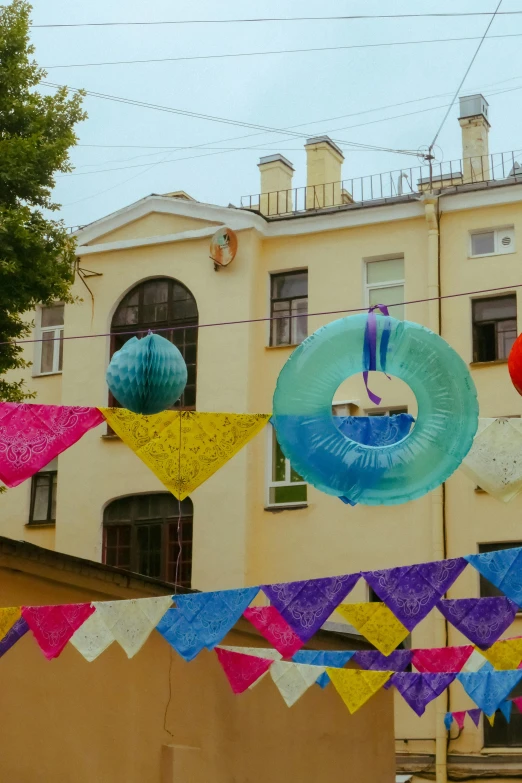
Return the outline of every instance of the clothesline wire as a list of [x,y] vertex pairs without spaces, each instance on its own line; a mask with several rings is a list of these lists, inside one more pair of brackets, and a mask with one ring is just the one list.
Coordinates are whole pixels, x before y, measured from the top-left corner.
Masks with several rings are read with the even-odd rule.
[[[369,307],[355,308],[307,313],[305,317],[303,314],[290,314],[257,318],[201,324],[162,327],[148,330],[154,333],[173,332],[188,328],[200,329],[214,327],[270,322],[285,319],[318,317],[323,316],[367,312]],[[81,335],[65,336],[50,338],[36,338],[12,341],[0,341],[0,345],[17,345],[44,342],[118,336],[133,335],[146,330],[138,328],[134,330]],[[466,296],[471,296],[521,288],[522,283],[505,286],[469,291],[394,303],[389,305],[390,307],[426,303],[433,301],[438,301]]]

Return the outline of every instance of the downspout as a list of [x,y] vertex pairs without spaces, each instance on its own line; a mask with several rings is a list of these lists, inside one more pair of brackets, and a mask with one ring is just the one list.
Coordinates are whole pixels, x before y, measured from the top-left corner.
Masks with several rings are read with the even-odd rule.
[[[439,211],[438,197],[430,194],[423,199],[428,230],[428,299],[428,326],[434,333],[441,334],[440,299],[440,256]],[[446,690],[436,699],[435,754],[436,783],[447,783],[447,732],[443,721],[448,707],[448,696]],[[431,506],[430,511],[432,535],[432,556],[434,560],[443,560],[446,555],[444,524],[444,489],[442,485],[431,491]],[[447,643],[447,633],[446,622],[441,613],[437,612],[434,616],[435,629],[435,647],[445,647]]]

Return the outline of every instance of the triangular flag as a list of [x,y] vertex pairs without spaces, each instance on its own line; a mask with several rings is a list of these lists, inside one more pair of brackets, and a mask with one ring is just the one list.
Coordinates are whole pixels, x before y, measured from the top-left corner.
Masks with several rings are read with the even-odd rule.
[[472,708],[474,709],[467,710],[467,713],[470,717],[474,723],[476,727],[478,727],[482,711],[481,710],[477,708]]
[[[248,655],[256,657],[269,659],[273,661],[282,659],[281,653],[274,649],[268,648],[250,647],[223,645],[219,645],[219,648],[226,651],[239,653],[244,655]],[[218,649],[217,645],[214,649]]]
[[382,672],[348,669],[339,669],[327,667],[326,672],[352,715],[375,694],[389,679],[394,672]]
[[510,723],[513,704],[511,700],[505,700],[500,704],[499,708],[503,715],[507,723]]
[[8,631],[6,635],[0,640],[0,658],[26,633],[30,630],[29,626],[23,617],[20,617]]
[[446,712],[444,718],[444,725],[447,731],[451,730],[451,726],[453,721],[453,714],[450,712]]
[[41,606],[22,606],[22,616],[29,626],[41,650],[49,660],[58,657],[73,634],[87,619],[95,610],[94,605],[87,603],[81,604],[72,604]]
[[412,663],[419,672],[423,673],[460,672],[465,664],[473,653],[473,645],[466,646],[458,646],[442,648],[422,649],[417,649],[413,650],[413,654]]
[[495,671],[491,664],[487,663],[480,671],[473,673],[461,673],[456,676],[470,697],[483,711],[488,716],[493,715],[522,677],[522,670],[508,671]]
[[368,603],[341,604],[336,610],[358,631],[384,655],[390,655],[395,649],[409,634],[408,629],[401,623],[384,603],[372,602]]
[[513,639],[501,640],[494,643],[489,649],[482,651],[482,655],[497,669],[502,670],[510,670],[518,668],[522,660],[522,638],[515,638]]
[[364,572],[363,577],[381,600],[385,603],[403,625],[410,631],[426,616],[447,591],[467,565],[465,558],[455,558],[446,560],[424,563],[408,566],[376,571]]
[[400,672],[393,675],[390,682],[401,694],[404,699],[419,717],[424,714],[427,704],[436,698],[449,686],[456,676],[454,673],[426,673],[426,674],[407,672]]
[[495,717],[495,713],[494,713],[490,715],[486,715],[486,717],[488,720],[492,728],[494,725]]
[[236,652],[222,648],[216,646],[215,651],[224,671],[235,694],[242,693],[249,688],[263,676],[274,662],[272,658],[264,658]]
[[499,500],[507,502],[516,496],[522,488],[522,465],[520,459],[520,455],[522,447],[522,433],[520,429],[520,420],[502,418],[496,419],[481,419],[479,421],[479,429],[475,437],[471,448],[459,467],[474,483]]
[[98,611],[94,611],[91,615],[72,636],[70,642],[88,662],[92,662],[114,642],[115,638],[112,632],[107,627]]
[[291,707],[300,698],[325,670],[324,667],[283,661],[275,661],[270,669],[270,674],[288,707]]
[[507,597],[501,596],[490,597],[442,600],[437,605],[444,617],[479,648],[483,650],[491,647],[494,643],[512,623],[518,610],[517,605]]
[[0,639],[4,638],[15,624],[21,618],[21,607],[8,607],[6,608],[0,608]]
[[[475,555],[470,555],[465,558],[482,576],[499,589],[509,598],[519,605],[522,605],[522,547],[516,547]],[[522,463],[519,459],[520,467]]]
[[460,730],[463,730],[464,726],[466,711],[458,711],[452,713],[454,719],[457,723],[458,726]]
[[478,671],[487,664],[487,660],[483,656],[481,650],[480,653],[477,649],[473,649],[472,654],[462,668],[462,672],[474,672]]
[[171,595],[157,597],[103,602],[96,602],[96,611],[107,628],[126,653],[129,658],[133,657],[142,647],[153,630],[172,604],[172,599]]
[[396,650],[387,656],[375,650],[366,650],[356,651],[353,659],[356,664],[362,668],[367,670],[390,671],[399,672],[403,671],[411,664],[413,650],[400,649],[402,650]]
[[0,478],[8,487],[14,487],[35,474],[60,454],[75,443],[89,430],[102,422],[103,418],[98,409],[94,408],[2,402],[0,406]]
[[191,661],[204,648],[212,649],[221,642],[259,592],[259,587],[179,595],[175,596],[176,608],[168,610],[157,626],[157,630],[185,660]]
[[274,606],[267,606],[263,607],[255,607],[247,608],[243,615],[285,658],[289,658],[302,647],[304,643],[280,614]]
[[[348,661],[354,656],[355,651],[343,651],[301,650],[293,655],[293,661],[300,663],[313,665],[323,667],[343,668]],[[330,681],[325,670],[317,679],[316,682],[321,688],[325,688]]]
[[335,577],[321,578],[295,582],[266,585],[262,587],[264,593],[290,626],[303,641],[307,641],[324,623],[340,603],[351,591],[359,579],[361,574],[357,573]]
[[516,697],[512,699],[513,703],[516,705],[519,712],[522,713],[522,697]]
[[204,413],[192,411],[166,411],[148,416],[137,414],[122,408],[99,408],[109,425],[117,434],[155,474],[180,501],[188,496],[242,449],[269,421],[271,414]]

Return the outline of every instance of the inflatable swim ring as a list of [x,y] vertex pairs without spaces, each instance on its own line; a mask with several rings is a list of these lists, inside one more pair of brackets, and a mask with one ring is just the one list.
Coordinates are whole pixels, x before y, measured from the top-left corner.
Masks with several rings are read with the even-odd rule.
[[[418,413],[414,429],[399,442],[382,446],[367,446],[350,439],[337,428],[332,413],[332,403],[335,392],[344,380],[363,371],[363,349],[367,315],[361,314],[340,319],[321,328],[309,337],[293,352],[280,373],[273,398],[273,423],[283,452],[304,480],[326,493],[340,497],[348,502],[370,505],[391,505],[404,503],[422,496],[445,481],[458,467],[470,449],[478,426],[478,406],[475,386],[465,363],[442,338],[419,324],[377,315],[377,341],[381,337],[385,324],[389,325],[389,341],[386,359],[386,372],[399,378],[409,385],[417,400]],[[378,357],[376,370],[384,369]]]

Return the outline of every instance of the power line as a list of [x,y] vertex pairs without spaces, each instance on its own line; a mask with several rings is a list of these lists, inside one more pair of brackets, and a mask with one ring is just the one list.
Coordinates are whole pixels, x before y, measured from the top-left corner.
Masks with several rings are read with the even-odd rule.
[[[132,21],[93,22],[81,23],[62,23],[34,24],[30,27],[37,29],[53,28],[92,27],[137,26],[144,26],[206,24],[255,23],[312,21],[351,21],[360,20],[383,19],[432,18],[461,17],[471,17],[490,16],[489,12],[435,12],[420,14],[352,15],[305,17],[273,17],[226,19],[189,20]],[[508,16],[522,14],[522,11],[506,11],[499,14]]]
[[[392,46],[408,46],[412,45],[481,40],[481,45],[484,39],[480,36],[445,38],[408,41],[359,44],[329,47],[320,47],[264,51],[258,52],[225,53],[219,54],[199,55],[163,58],[138,59],[81,63],[63,64],[42,66],[45,70],[58,69],[108,66],[136,64],[143,64],[220,59],[297,54],[358,49],[377,48]],[[512,33],[510,34],[501,34],[489,37],[489,40],[509,38],[522,37],[522,33]]]
[[474,63],[490,29],[498,13],[501,4],[503,0],[499,0],[498,4],[486,28],[477,48],[455,93],[453,99],[446,112],[429,148],[430,156],[433,146],[434,146],[441,131],[448,117],[452,107],[455,102],[462,87]]

